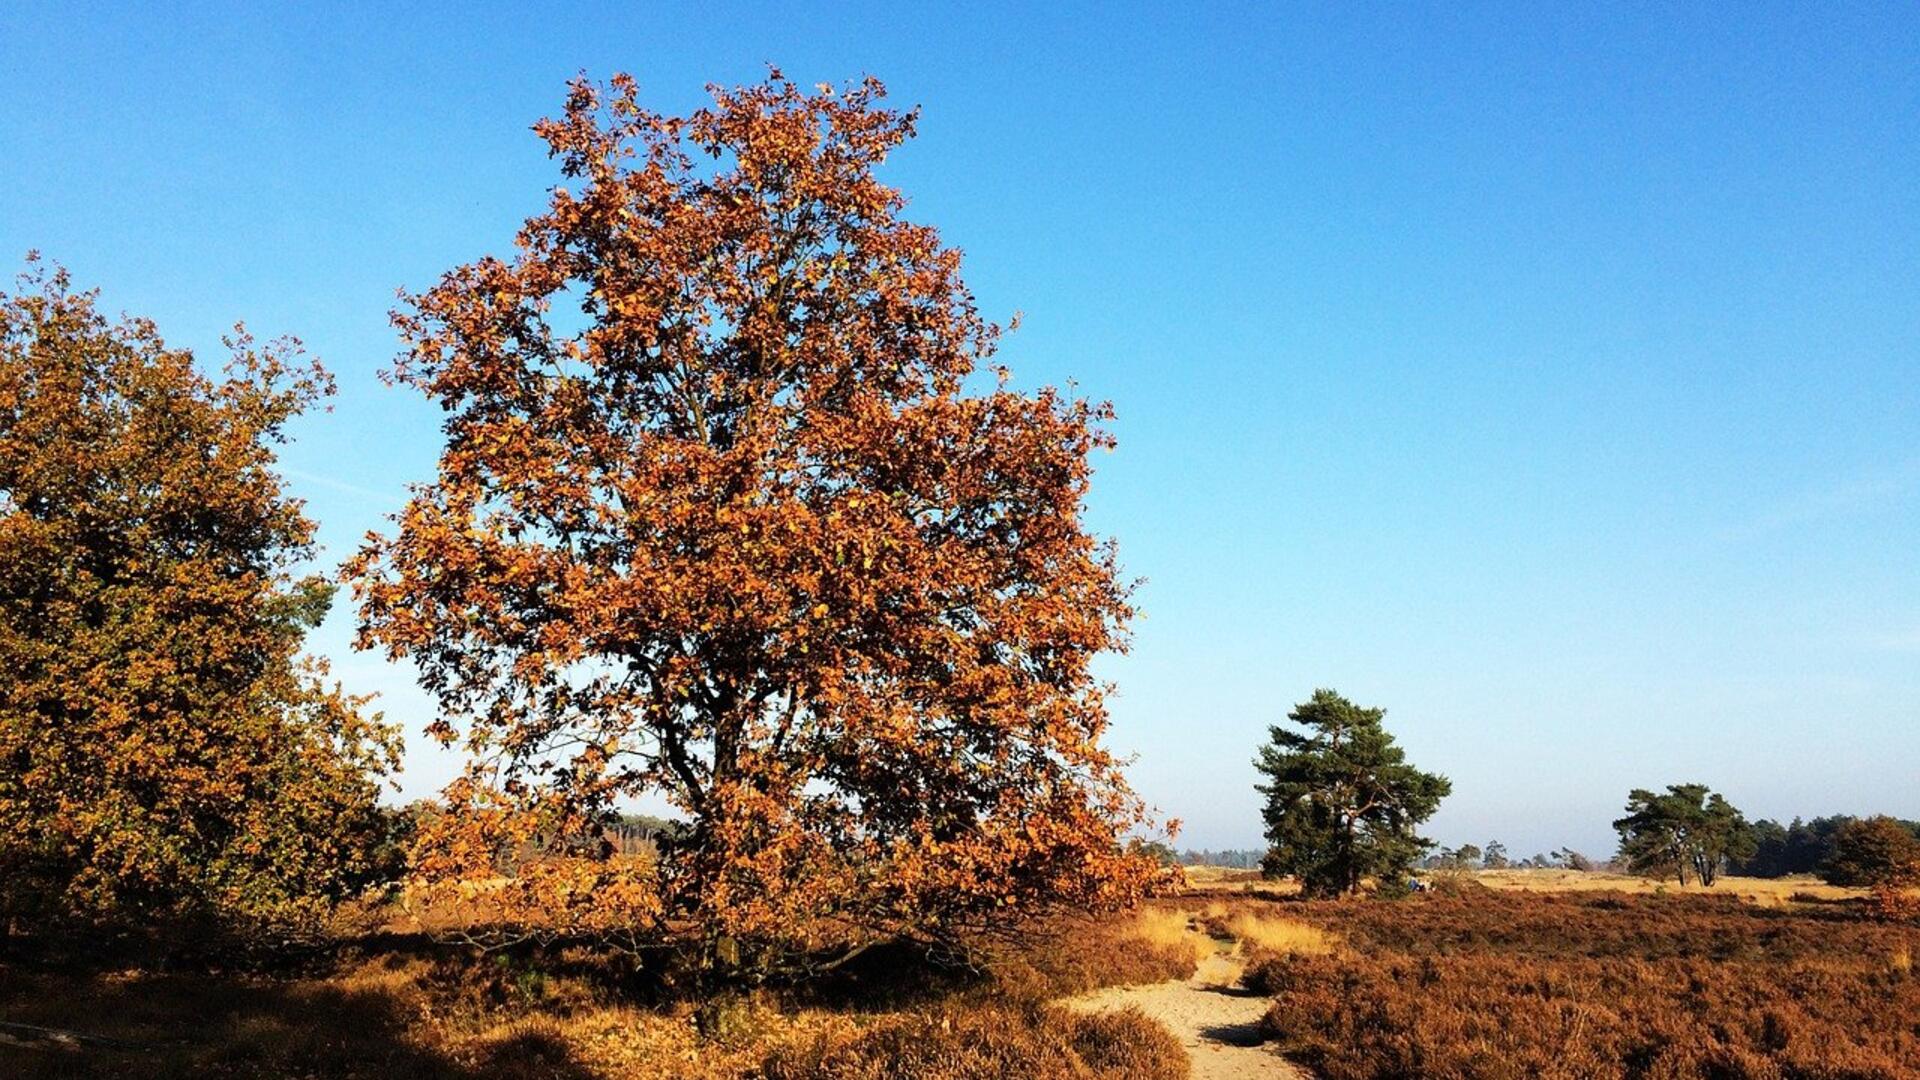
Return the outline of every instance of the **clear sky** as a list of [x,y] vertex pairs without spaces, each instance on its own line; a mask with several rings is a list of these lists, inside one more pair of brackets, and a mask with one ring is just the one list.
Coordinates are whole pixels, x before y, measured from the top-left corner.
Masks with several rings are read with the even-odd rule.
[[[877,74],[900,103],[924,106],[921,135],[886,166],[911,208],[967,253],[967,275],[988,315],[1027,314],[1004,355],[1025,385],[1069,380],[1117,405],[1120,450],[1099,460],[1091,517],[1145,582],[1133,653],[1113,661],[1117,744],[1138,753],[1135,784],[1200,846],[1254,846],[1260,833],[1250,758],[1270,723],[1320,685],[1379,706],[1415,761],[1451,775],[1455,792],[1429,830],[1447,844],[1502,838],[1517,856],[1568,844],[1602,855],[1628,788],[1700,779],[1757,816],[1884,811],[1920,818],[1920,14],[1912,5],[1461,6],[1372,10],[1221,4],[1020,8],[823,5],[406,5],[86,6],[18,1],[0,6],[0,252],[9,264],[34,247],[212,360],[225,325],[301,335],[340,378],[334,412],[301,422],[284,462],[336,562],[433,468],[437,411],[375,378],[396,350],[386,318],[395,291],[508,244],[557,175],[527,125],[558,109],[569,75],[631,70],[656,108],[694,107],[705,83],[753,81],[771,60],[805,83]],[[418,742],[427,704],[407,672],[352,652],[344,603],[314,640],[352,689],[378,691]],[[424,748],[409,755],[408,794],[431,793],[451,766]]]

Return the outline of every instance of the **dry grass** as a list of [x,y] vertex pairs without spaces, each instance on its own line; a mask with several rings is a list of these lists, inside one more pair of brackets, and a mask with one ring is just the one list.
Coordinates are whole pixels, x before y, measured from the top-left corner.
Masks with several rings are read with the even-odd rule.
[[[1135,918],[1128,935],[1133,940],[1144,943],[1156,951],[1170,956],[1189,955],[1195,965],[1213,950],[1208,939],[1194,927],[1192,918],[1184,911],[1170,907],[1148,907],[1140,910]],[[1168,974],[1168,978],[1185,977],[1176,971]]]
[[1242,944],[1242,949],[1251,955],[1328,955],[1336,951],[1337,943],[1334,937],[1322,928],[1294,920],[1263,915],[1249,911],[1240,911],[1232,915],[1226,923],[1226,930]]
[[1284,905],[1237,898],[1211,900],[1193,917],[1215,940],[1236,942],[1248,956],[1303,954],[1320,955],[1332,953],[1338,948],[1338,938],[1324,928],[1282,915]]
[[1912,1080],[1920,1075],[1920,984],[1909,968],[1920,927],[1868,920],[1861,905],[1763,906],[1733,897],[1466,891],[1454,896],[1419,897],[1396,903],[1293,904],[1300,918],[1341,932],[1347,945],[1336,954],[1274,956],[1248,969],[1246,984],[1275,998],[1262,1028],[1325,1080],[1418,1076],[1444,1080],[1590,1080],[1712,1077],[1718,1080]]
[[[1790,902],[1826,902],[1857,899],[1867,895],[1865,890],[1830,886],[1807,874],[1774,879],[1735,877],[1723,877],[1712,890],[1691,884],[1683,890],[1677,883],[1603,871],[1577,871],[1562,869],[1504,869],[1475,871],[1446,871],[1443,880],[1479,883],[1493,889],[1542,892],[1611,891],[1645,894],[1704,893],[1710,895],[1736,895],[1762,904],[1783,905]],[[1183,867],[1189,893],[1205,897],[1279,899],[1297,896],[1300,888],[1292,881],[1263,879],[1258,871],[1202,866]]]
[[1189,930],[1189,916],[1172,905],[1155,903],[1130,916],[1104,919],[1062,919],[1034,926],[1013,948],[999,947],[991,951],[992,989],[996,995],[1034,1002],[1073,995],[1105,986],[1145,984],[1190,977],[1210,947],[1203,935]]
[[1297,895],[1299,888],[1296,882],[1264,879],[1258,870],[1251,870],[1206,866],[1182,866],[1188,891],[1202,895],[1242,895],[1276,898]]
[[1186,1057],[1169,1031],[1142,1015],[1084,1017],[1046,1003],[1051,998],[1113,983],[1154,982],[1192,974],[1202,936],[1189,930],[1186,915],[1162,906],[1111,919],[1062,921],[992,950],[987,971],[929,969],[909,950],[843,969],[837,982],[694,1000],[610,955],[573,947],[485,955],[415,939],[367,938],[353,955],[319,962],[306,972],[256,973],[102,971],[0,961],[0,1021],[83,1032],[115,1043],[78,1049],[0,1044],[0,1075],[20,1080],[60,1077],[255,1077],[590,1078],[854,1080],[867,1077],[966,1078],[1029,1076],[1045,1080],[1175,1080],[1186,1075]]
[[1507,869],[1474,872],[1466,877],[1494,889],[1544,892],[1613,891],[1640,894],[1693,894],[1737,896],[1760,903],[1777,905],[1793,902],[1826,902],[1862,898],[1866,891],[1828,885],[1807,874],[1773,879],[1766,878],[1724,877],[1711,889],[1694,884],[1683,889],[1676,883],[1602,871],[1578,871],[1554,869]]
[[[446,985],[444,969],[413,956],[343,965],[323,976],[281,977],[130,971],[99,974],[34,971],[0,967],[0,1016],[13,1023],[74,1030],[116,1042],[115,1048],[0,1050],[6,1076],[21,1078],[91,1076],[154,1078],[187,1076],[464,1077],[592,1076],[563,1037],[565,1026],[583,1013],[556,1003],[522,1001],[520,1010],[506,1009],[487,980],[475,977],[456,989]],[[664,1019],[641,1030],[648,1042],[672,1041],[672,1024]]]
[[1176,1039],[1163,1027],[1133,1009],[1095,1015],[1079,1015],[1052,1005],[1023,1011],[1009,1006],[979,1004],[951,1006],[887,1020],[850,1039],[826,1035],[811,1045],[786,1048],[765,1058],[766,1080],[901,1080],[905,1078],[948,1080],[1002,1080],[1013,1076],[1035,1080],[1184,1080],[1188,1075],[1188,1058]]
[[1095,1076],[1134,1078],[1138,1080],[1182,1080],[1189,1075],[1190,1066],[1187,1053],[1170,1031],[1134,1006],[1074,1016],[1074,1049]]
[[1182,870],[1190,884],[1201,886],[1256,882],[1261,880],[1260,871],[1253,869],[1244,869],[1213,866],[1182,866]]

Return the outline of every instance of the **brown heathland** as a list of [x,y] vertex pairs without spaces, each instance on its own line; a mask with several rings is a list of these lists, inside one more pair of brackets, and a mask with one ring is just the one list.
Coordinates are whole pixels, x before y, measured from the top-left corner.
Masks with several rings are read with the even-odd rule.
[[[716,996],[677,990],[654,970],[596,948],[545,947],[486,953],[431,943],[424,938],[373,935],[298,972],[99,972],[44,962],[0,961],[0,1074],[28,1080],[44,1077],[511,1077],[844,1080],[895,1076],[955,1080],[1018,1076],[1057,1080],[1177,1080],[1187,1075],[1186,1054],[1165,1028],[1133,1012],[1088,1017],[1050,1002],[1103,985],[1187,978],[1196,966],[1192,935],[1176,938],[1152,912],[1140,916],[1050,922],[1013,941],[978,941],[971,967],[931,965],[919,953],[873,951],[825,981]],[[69,1045],[33,1029],[79,1032],[85,1044]]]
[[1246,974],[1247,985],[1274,997],[1263,1028],[1284,1050],[1329,1080],[1414,1076],[1434,1078],[1644,1078],[1715,1077],[1733,1080],[1920,1078],[1920,983],[1910,971],[1920,927],[1865,918],[1863,904],[1760,906],[1729,896],[1529,895],[1466,887],[1453,896],[1418,897],[1399,903],[1285,905],[1286,913],[1337,933],[1346,944],[1338,954],[1294,953],[1257,962]]

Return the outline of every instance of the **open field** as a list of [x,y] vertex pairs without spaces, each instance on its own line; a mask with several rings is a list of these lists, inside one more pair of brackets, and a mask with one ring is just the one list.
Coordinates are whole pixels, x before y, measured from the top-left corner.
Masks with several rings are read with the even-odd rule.
[[1259,871],[1206,866],[1187,866],[1182,868],[1190,891],[1202,894],[1255,894],[1271,898],[1287,897],[1299,893],[1297,884],[1288,880],[1265,880]]
[[[934,966],[911,952],[877,950],[824,982],[703,997],[662,984],[649,971],[587,948],[517,950],[488,954],[413,937],[371,936],[294,969],[269,972],[98,970],[47,961],[0,960],[0,1075],[23,1080],[45,1077],[534,1077],[702,1080],[879,1080],[884,1077],[1178,1080],[1187,1075],[1185,1054],[1164,1027],[1134,1012],[1085,1013],[1054,1004],[1058,999],[1118,983],[1155,983],[1192,976],[1205,940],[1186,930],[1186,916],[1150,908],[1136,915],[1050,924],[1015,946],[983,943],[981,970]],[[47,1037],[47,1028],[79,1037]]]
[[[1673,881],[1605,871],[1578,871],[1562,869],[1504,869],[1442,872],[1428,875],[1428,880],[1470,880],[1493,889],[1541,892],[1612,891],[1640,894],[1670,894],[1733,895],[1761,903],[1778,904],[1795,900],[1821,902],[1861,899],[1867,895],[1866,890],[1829,885],[1810,875],[1796,875],[1780,878],[1722,877],[1711,889],[1693,883],[1683,888]],[[1204,866],[1183,866],[1189,889],[1196,894],[1244,894],[1276,899],[1297,895],[1299,886],[1288,880],[1265,881],[1258,871]]]
[[1867,891],[1828,885],[1812,875],[1795,875],[1781,878],[1723,877],[1710,889],[1693,883],[1683,888],[1673,881],[1600,871],[1579,871],[1555,869],[1513,869],[1472,871],[1472,879],[1493,889],[1550,892],[1587,891],[1616,891],[1640,894],[1685,893],[1707,895],[1733,895],[1763,903],[1784,903],[1797,897],[1823,902],[1865,897]]
[[1296,952],[1253,963],[1246,985],[1273,998],[1262,1028],[1285,1051],[1326,1080],[1361,1080],[1405,1076],[1437,1078],[1713,1078],[1736,1080],[1920,1077],[1920,983],[1911,972],[1920,926],[1869,921],[1855,904],[1760,905],[1731,896],[1650,896],[1588,891],[1547,894],[1468,887],[1449,895],[1426,895],[1395,903],[1238,903],[1263,906],[1319,927],[1343,942],[1334,952]]
[[[905,950],[879,950],[822,984],[749,988],[712,997],[674,989],[648,970],[581,947],[480,953],[413,935],[372,934],[292,969],[258,972],[95,970],[41,960],[0,962],[0,1073],[11,1076],[193,1076],[685,1078],[692,1080],[879,1080],[892,1077],[1177,1080],[1181,1077],[1465,1078],[1664,1078],[1904,1080],[1920,1076],[1919,924],[1871,920],[1856,902],[1800,903],[1570,887],[1554,872],[1529,872],[1489,889],[1464,884],[1398,901],[1311,901],[1229,892],[1160,899],[1131,916],[1052,923],[1020,942],[982,951],[978,970],[938,967]],[[35,1027],[80,1033],[82,1046],[34,1036]]]

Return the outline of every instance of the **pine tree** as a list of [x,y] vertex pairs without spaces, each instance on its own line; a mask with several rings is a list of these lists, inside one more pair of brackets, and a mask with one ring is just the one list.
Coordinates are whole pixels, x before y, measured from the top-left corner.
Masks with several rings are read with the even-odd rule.
[[1321,689],[1287,716],[1305,732],[1278,725],[1270,728],[1271,744],[1263,748],[1254,765],[1269,779],[1256,787],[1268,798],[1264,814],[1270,850],[1262,867],[1270,874],[1295,875],[1307,895],[1328,896],[1358,892],[1365,877],[1391,880],[1403,877],[1432,843],[1416,835],[1415,827],[1430,818],[1451,788],[1449,779],[1413,768],[1382,725],[1384,709],[1360,707],[1331,690]]

